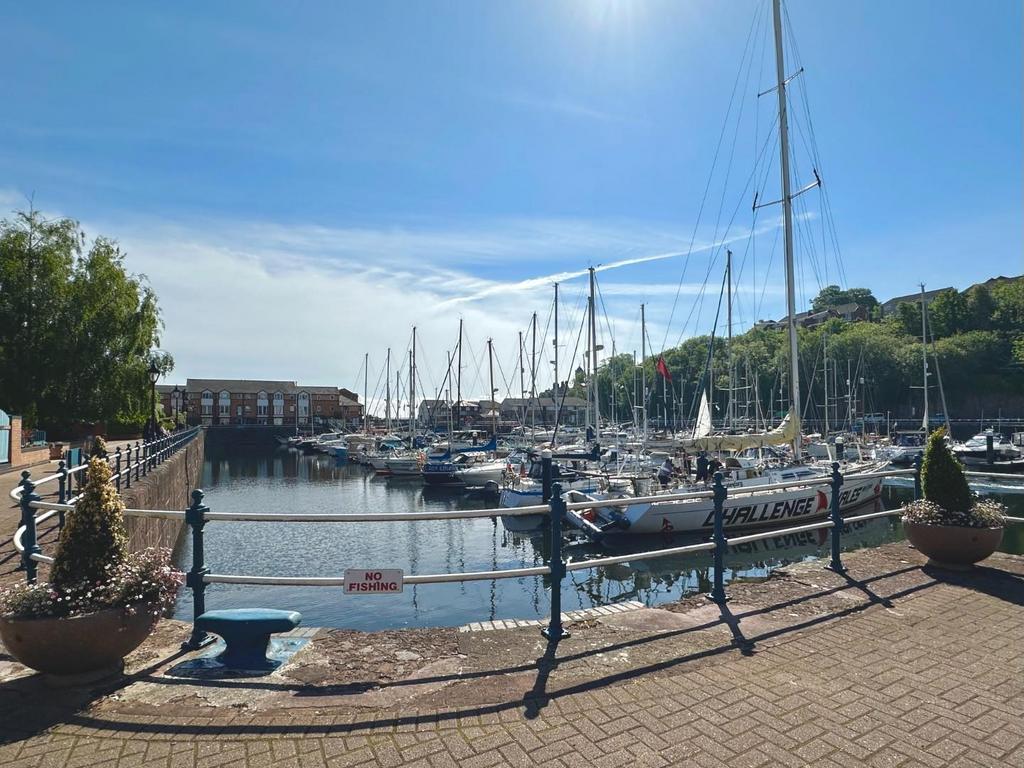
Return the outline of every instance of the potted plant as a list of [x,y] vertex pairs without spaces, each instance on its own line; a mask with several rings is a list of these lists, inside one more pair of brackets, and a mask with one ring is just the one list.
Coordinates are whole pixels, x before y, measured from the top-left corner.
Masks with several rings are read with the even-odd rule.
[[945,440],[945,430],[940,428],[931,434],[925,452],[921,473],[923,497],[905,505],[902,523],[908,539],[917,549],[928,557],[931,564],[958,569],[965,569],[990,556],[1002,542],[1005,508],[1000,502],[975,497],[970,491],[963,467],[950,450]]
[[184,575],[170,564],[170,550],[153,548],[134,553],[129,552],[123,514],[124,504],[110,481],[111,469],[103,458],[93,458],[88,465],[88,481],[81,497],[69,514],[59,539],[49,583],[17,585],[0,594],[0,639],[10,654],[22,664],[42,672],[58,675],[98,673],[98,677],[119,672],[127,655],[145,640],[165,610],[173,604]]

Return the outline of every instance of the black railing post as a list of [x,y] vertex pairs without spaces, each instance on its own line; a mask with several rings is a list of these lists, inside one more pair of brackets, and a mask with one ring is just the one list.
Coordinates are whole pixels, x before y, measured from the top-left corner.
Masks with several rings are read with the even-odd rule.
[[193,628],[190,638],[182,644],[183,649],[194,650],[206,644],[210,639],[206,632],[196,628],[195,622],[205,611],[205,586],[204,577],[210,570],[205,566],[203,530],[205,523],[205,513],[210,509],[202,503],[204,495],[203,490],[197,489],[192,491],[192,503],[185,513],[186,524],[190,526],[192,533],[192,567],[186,575],[186,584],[193,592]]
[[129,442],[126,449],[126,462],[125,485],[126,488],[130,488],[132,479],[132,446]]
[[920,454],[915,457],[913,464],[914,468],[914,500],[922,499],[922,482],[921,477],[922,461],[922,457]]
[[542,503],[548,503],[552,497],[552,452],[549,450],[544,450],[541,455],[542,457]]
[[[59,476],[58,481],[58,503],[65,504],[68,497],[67,488],[67,470],[65,460],[60,460],[58,467],[58,472]],[[62,529],[65,521],[65,510],[59,510],[59,527]]]
[[116,481],[115,483],[117,491],[120,493],[121,489],[121,479],[122,457],[122,450],[120,446],[116,449],[115,460],[115,466],[114,468]]
[[714,572],[712,592],[708,597],[715,603],[722,604],[728,601],[724,588],[724,557],[727,544],[724,532],[724,502],[727,497],[727,491],[722,482],[722,473],[717,471],[714,475],[713,497],[714,507]]
[[837,573],[841,573],[845,570],[841,561],[841,530],[843,522],[840,512],[840,490],[845,480],[840,472],[838,461],[832,463],[831,489],[831,520],[832,524],[831,535],[831,560],[829,568]]
[[135,479],[137,482],[140,478],[140,476],[142,453],[142,449],[138,440],[135,442]]
[[42,499],[34,492],[35,485],[30,478],[30,471],[22,471],[22,493],[20,498],[21,518],[21,526],[25,527],[21,540],[23,549],[22,554],[22,568],[26,573],[27,583],[32,584],[36,583],[37,573],[37,564],[32,555],[41,553],[37,540],[35,513],[31,503]]
[[[557,642],[571,635],[563,627],[561,617],[561,588],[566,572],[562,554],[562,523],[566,510],[565,502],[561,494],[561,483],[554,483],[551,489],[552,494],[549,505],[551,548],[549,561],[551,585],[551,615],[548,627],[541,631],[549,641]],[[546,459],[550,470],[550,452],[546,451]]]

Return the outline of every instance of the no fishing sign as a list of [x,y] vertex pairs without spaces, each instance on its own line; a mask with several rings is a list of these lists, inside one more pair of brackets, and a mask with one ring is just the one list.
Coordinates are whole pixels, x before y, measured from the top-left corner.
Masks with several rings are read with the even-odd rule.
[[393,594],[403,592],[404,582],[404,573],[402,569],[345,569],[344,574],[344,594]]

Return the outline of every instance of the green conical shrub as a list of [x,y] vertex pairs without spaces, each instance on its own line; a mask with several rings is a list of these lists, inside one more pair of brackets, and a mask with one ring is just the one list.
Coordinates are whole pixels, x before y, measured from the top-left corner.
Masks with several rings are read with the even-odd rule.
[[948,512],[959,512],[968,513],[972,506],[973,500],[962,465],[952,453],[944,440],[945,428],[939,428],[930,435],[924,455],[921,474],[923,495],[925,499],[938,505]]
[[61,531],[50,578],[52,585],[58,589],[67,589],[85,582],[92,584],[105,581],[110,571],[124,562],[128,552],[128,540],[123,517],[124,504],[115,488],[110,484],[111,470],[105,459],[94,458],[89,462],[87,483],[81,497],[67,514],[65,526]]

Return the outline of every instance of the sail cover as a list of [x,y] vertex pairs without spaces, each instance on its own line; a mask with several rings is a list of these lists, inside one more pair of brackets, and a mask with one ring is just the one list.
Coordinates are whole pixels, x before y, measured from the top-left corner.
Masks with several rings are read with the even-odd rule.
[[[728,435],[724,434],[718,435],[706,434],[678,441],[681,447],[689,449],[711,451],[739,451],[751,448],[791,444],[797,436],[797,426],[791,410],[778,427],[766,432]],[[695,433],[700,429],[706,406],[706,400],[702,399],[701,411]],[[710,426],[710,414],[708,410],[708,423]]]

